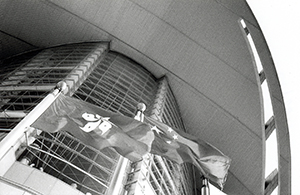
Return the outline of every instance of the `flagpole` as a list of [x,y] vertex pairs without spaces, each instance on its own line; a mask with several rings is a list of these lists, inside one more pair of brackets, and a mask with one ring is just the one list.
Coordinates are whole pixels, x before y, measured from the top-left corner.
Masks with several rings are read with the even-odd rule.
[[201,179],[202,184],[201,189],[201,195],[210,195],[210,191],[209,186],[208,179],[203,176],[200,177]]
[[[122,156],[120,156],[120,158],[116,167],[115,172],[116,173],[113,177],[110,184],[107,194],[114,195],[118,195],[122,193],[124,185],[123,184],[123,178],[126,173],[126,168],[128,164],[130,161],[126,158]],[[134,118],[134,119],[139,121],[143,121],[144,115],[143,117],[143,113],[146,108],[147,107],[143,104],[138,104],[137,107],[137,112]],[[126,194],[125,191],[124,194]]]
[[[143,170],[145,169],[145,163],[147,164],[142,157],[141,161],[144,161],[141,166],[140,164],[139,170],[140,169],[138,172],[133,173],[131,169],[131,172],[129,173],[133,174],[137,174],[139,175],[136,181],[127,181],[126,186],[126,191],[124,191],[123,195],[127,195],[136,194],[136,191],[138,195],[140,191],[138,190],[141,190],[136,188],[140,187],[142,186],[139,186],[144,184],[138,182],[140,182],[140,179],[141,173],[143,176],[141,177],[146,177],[146,174],[143,174]],[[134,119],[141,122],[144,122],[144,112],[146,109],[146,105],[143,103],[139,103],[137,106],[137,111],[135,116]],[[139,185],[134,185],[134,183],[135,183],[139,183],[139,184]],[[129,186],[133,185],[133,187],[132,188]],[[150,193],[150,194],[152,193],[148,192],[146,193]]]
[[14,153],[25,140],[26,139],[24,135],[26,131],[28,131],[31,124],[49,107],[55,100],[67,87],[65,82],[59,82],[51,93],[48,94],[39,104],[20,121],[0,143],[0,159],[4,158],[4,157],[8,152],[9,150],[14,149]]

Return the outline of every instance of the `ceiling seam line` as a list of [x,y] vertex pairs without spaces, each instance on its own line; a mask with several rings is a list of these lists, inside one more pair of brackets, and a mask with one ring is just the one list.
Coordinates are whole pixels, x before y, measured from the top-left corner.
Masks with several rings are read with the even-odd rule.
[[152,12],[151,12],[143,7],[130,0],[127,1],[131,1],[134,4],[141,8],[147,12],[151,14],[160,20],[164,22],[175,30],[182,34],[185,37],[189,40],[191,41],[202,48],[213,56],[217,58],[217,59],[225,64],[236,72],[243,76],[244,77],[252,83],[256,84],[255,82],[250,79],[241,72],[236,69],[230,65],[230,64],[223,60],[216,54],[209,50],[198,42],[194,40],[183,32],[165,20],[164,20],[156,15]]
[[238,119],[238,118],[227,111],[222,107],[220,106],[215,102],[211,99],[206,96],[201,92],[194,87],[189,84],[178,76],[176,75],[172,72],[167,69],[165,70],[167,70],[178,79],[180,80],[188,86],[194,90],[192,91],[195,91],[198,92],[193,94],[195,94],[198,96],[197,94],[201,94],[202,98],[203,97],[208,101],[212,103],[212,105],[213,105],[220,110],[222,110],[225,114],[230,116],[240,123],[242,126],[247,127],[245,128],[249,131],[246,131],[252,136],[250,137],[255,137],[259,139],[260,140],[262,140],[263,139],[258,136],[260,135],[258,135],[254,132],[245,124]]
[[[235,15],[240,17],[240,15],[239,15],[235,12],[222,3],[217,0],[214,0],[216,3],[228,10]],[[258,29],[260,27],[256,27],[258,26],[255,24],[254,24],[248,20],[244,18],[243,19],[253,26]],[[248,7],[251,11],[252,13],[252,10],[251,10],[249,5],[246,0],[246,3]]]
[[88,24],[89,24],[94,27],[106,33],[108,34],[106,35],[109,35],[121,41],[121,40],[107,31],[100,27],[94,24],[82,17],[81,17],[78,15],[74,13],[73,13],[65,8],[59,5],[52,2],[53,1],[45,0],[46,1],[53,6],[65,11],[71,15],[72,15],[87,23]]
[[[225,61],[223,60],[217,55],[213,53],[209,50],[203,46],[199,43],[192,39],[184,33],[166,21],[157,16],[151,12],[145,9],[139,5],[132,2],[134,4],[140,7],[147,12],[152,14],[154,16],[160,20],[164,22],[171,27],[182,34],[182,35],[202,48],[213,56],[214,56],[219,60],[225,64],[230,68],[241,75],[252,83],[255,84],[257,84],[254,82],[246,76],[241,72],[240,72],[234,68],[229,64]],[[123,41],[119,38],[107,31],[97,25],[94,24],[84,18],[79,16],[79,15],[73,13],[65,8],[58,5],[48,0],[44,0],[46,1],[54,6],[66,11],[68,13],[74,16],[75,16],[85,22],[103,31],[109,35],[121,41],[127,45],[129,45]]]
[[[238,179],[236,175],[235,177],[235,173],[234,175],[230,170],[228,172],[235,178],[237,178],[235,179],[241,183],[239,184],[243,184],[241,185],[245,187],[246,190],[247,188],[248,192],[250,192],[252,195],[252,191],[246,186],[245,186],[243,182],[241,182],[239,178]],[[225,185],[226,187],[226,184]]]
[[[178,79],[182,81],[187,85],[193,89],[195,91],[196,91],[221,110],[228,115],[232,117],[238,121],[241,124],[249,130],[247,132],[251,131],[250,135],[253,134],[260,140],[262,139],[247,126],[238,119],[216,103],[194,87],[189,84],[178,76],[178,75],[174,73],[168,69],[164,67],[159,63],[155,60],[146,55],[131,45],[125,42],[119,38],[105,30],[81,17],[58,5],[54,3],[49,1],[50,0],[45,0],[54,6],[64,10],[70,14],[75,16],[102,31],[113,37],[124,44],[130,47],[131,48],[144,56],[145,56],[159,66],[166,70],[173,75]],[[249,79],[247,77],[243,76],[244,77],[252,83],[255,84],[254,82],[253,82]],[[227,65],[230,67],[232,66]]]
[[292,162],[287,159],[281,154],[279,156],[287,163],[292,164],[290,163]]
[[22,42],[27,44],[28,45],[32,46],[36,48],[40,48],[36,46],[20,38],[6,32],[2,30],[0,30],[0,32],[6,35],[18,40]]

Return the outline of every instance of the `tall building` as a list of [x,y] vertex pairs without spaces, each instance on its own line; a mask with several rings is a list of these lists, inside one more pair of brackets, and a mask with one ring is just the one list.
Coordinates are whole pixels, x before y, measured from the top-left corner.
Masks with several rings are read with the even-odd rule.
[[[104,1],[13,1],[5,0],[0,3],[0,38],[1,42],[0,87],[0,194],[175,194],[199,194],[201,190],[200,173],[190,164],[178,165],[158,156],[148,155],[143,161],[131,162],[120,156],[111,148],[98,151],[84,144],[74,137],[64,131],[52,134],[39,131],[32,128],[24,121],[36,111],[60,81],[66,82],[68,87],[64,92],[68,95],[112,111],[134,118],[137,103],[144,102],[147,107],[145,115],[157,117],[171,126],[179,128],[216,146],[232,159],[232,163],[224,190],[228,194],[270,194],[275,190],[282,194],[290,194],[291,186],[291,161],[288,130],[283,98],[273,61],[261,30],[246,1],[233,2],[221,1],[181,1],[173,0],[161,2],[124,0]],[[269,137],[276,135],[278,151],[274,149],[277,159],[277,164],[271,172],[266,172],[266,147]],[[270,98],[270,108],[265,106]]]
[[[34,108],[47,93],[56,86],[57,82],[64,81],[69,85],[68,94],[103,108],[129,116],[134,117],[138,103],[143,102],[148,105],[149,115],[153,114],[173,126],[179,128],[184,129],[180,116],[179,110],[166,78],[157,79],[142,66],[131,59],[117,52],[108,51],[109,42],[74,44],[47,49],[4,61],[4,65],[15,64],[8,74],[6,67],[1,86],[3,104],[2,108],[1,128],[9,130],[14,128],[23,117]],[[24,191],[30,192],[40,180],[38,176],[44,175],[44,182],[50,186],[45,189],[41,184],[39,191],[43,194],[50,193],[57,193],[63,184],[58,179],[70,185],[67,190],[60,192],[67,194],[75,191],[72,187],[83,193],[100,194],[106,194],[110,192],[111,182],[116,177],[120,177],[117,167],[121,157],[113,150],[109,148],[99,151],[82,143],[71,135],[64,132],[60,132],[53,134],[33,131],[28,132],[27,141],[34,138],[32,145],[39,148],[40,150],[21,144],[18,149],[17,161],[10,165],[5,159],[2,167],[6,184],[2,189],[9,190],[13,184],[16,188],[16,183],[25,184],[17,186]],[[133,194],[139,187],[141,192],[147,189],[153,190],[153,194],[160,192],[168,194],[192,194],[193,186],[192,165],[179,166],[158,156],[149,155],[146,161],[126,163],[126,174],[122,175],[125,181],[123,190]],[[25,174],[28,170],[26,177],[32,178],[31,183],[18,178],[20,172]],[[3,138],[7,132],[2,132],[3,142],[11,140]],[[40,169],[42,173],[35,171],[28,171],[33,168]],[[3,159],[8,158],[6,153]],[[54,177],[46,176],[46,173]]]

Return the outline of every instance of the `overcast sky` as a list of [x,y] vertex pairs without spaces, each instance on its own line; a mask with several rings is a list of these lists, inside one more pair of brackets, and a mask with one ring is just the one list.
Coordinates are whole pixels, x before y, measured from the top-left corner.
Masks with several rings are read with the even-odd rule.
[[299,98],[300,92],[300,67],[299,63],[300,53],[300,44],[299,40],[300,32],[300,0],[247,0],[263,32],[272,55],[279,78],[283,92],[284,100],[287,112],[287,113],[291,144],[292,160],[292,194],[299,194],[299,187],[298,187],[300,180],[299,176],[300,172],[300,156],[297,150],[300,146],[300,130],[298,124],[300,120],[297,113],[300,109],[300,102]]

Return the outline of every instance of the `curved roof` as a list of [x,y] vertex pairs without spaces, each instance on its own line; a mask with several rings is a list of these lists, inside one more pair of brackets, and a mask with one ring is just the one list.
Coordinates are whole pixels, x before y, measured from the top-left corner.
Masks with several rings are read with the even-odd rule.
[[[251,32],[262,38],[258,44],[260,51],[267,51],[263,55],[272,63],[268,48],[261,33],[259,26],[249,7],[245,1],[207,0],[191,1],[169,0],[161,1],[129,0],[97,1],[91,0],[61,1],[57,0],[45,1],[15,1],[5,0],[0,2],[0,30],[1,46],[0,59],[16,54],[35,49],[70,43],[103,40],[111,40],[111,49],[123,53],[143,65],[158,78],[166,75],[179,105],[183,119],[188,132],[211,143],[233,159],[232,164],[224,191],[230,194],[261,194],[265,188],[264,167],[264,125],[259,76],[242,27],[239,20],[244,19]],[[288,155],[284,158],[289,159]]]

